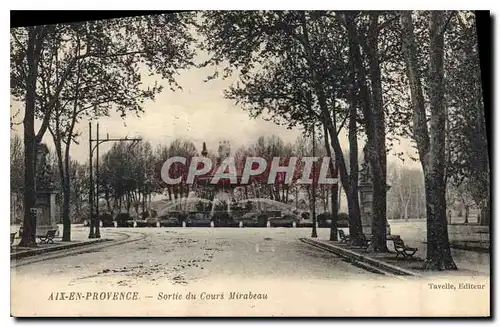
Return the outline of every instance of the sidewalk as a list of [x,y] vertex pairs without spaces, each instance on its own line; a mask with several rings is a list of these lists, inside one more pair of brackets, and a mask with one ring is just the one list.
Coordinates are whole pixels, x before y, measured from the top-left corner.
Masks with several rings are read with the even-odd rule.
[[[418,256],[421,249],[414,255],[413,259],[396,258],[396,253],[389,247],[390,253],[382,253],[368,252],[364,249],[359,247],[323,239],[318,239],[306,238],[300,240],[311,245],[316,246],[345,258],[352,263],[371,271],[385,274],[412,277],[458,276],[488,276],[490,272],[484,272],[487,267],[479,266],[483,269],[477,269],[478,265],[458,265],[458,270],[435,271],[422,269],[424,263],[425,251]],[[388,244],[393,242],[388,241]]]
[[[308,238],[304,241],[320,242],[324,245],[331,248],[325,250],[338,254],[352,262],[356,262],[373,259],[392,266],[398,268],[411,271],[418,275],[440,276],[444,275],[467,276],[490,276],[490,253],[486,253],[452,248],[451,250],[454,261],[458,268],[456,271],[430,271],[422,270],[423,262],[426,257],[427,252],[426,235],[426,225],[424,220],[407,222],[401,221],[390,221],[392,235],[400,235],[406,245],[418,248],[418,250],[414,256],[417,260],[403,260],[400,255],[397,261],[394,251],[394,245],[392,241],[387,242],[388,249],[392,252],[383,254],[377,253],[369,253],[362,249],[329,241],[329,229],[318,229],[318,238]],[[347,235],[349,232],[347,228],[341,228]]]
[[[426,236],[426,224],[424,219],[420,221],[411,221],[407,222],[389,221],[391,228],[391,234],[400,235],[404,242],[409,246],[418,248],[417,255],[422,258],[425,259],[427,251]],[[484,274],[490,274],[490,253],[453,248],[452,246],[451,252],[454,260],[459,270],[464,270]],[[388,242],[389,250],[394,250],[392,242]],[[450,236],[451,242],[457,243],[453,236]]]
[[[50,252],[62,250],[104,242],[109,240],[101,233],[101,239],[89,239],[88,236],[89,229],[78,225],[74,225],[71,230],[71,242],[63,242],[61,239],[61,235],[55,238],[53,244],[41,244],[39,239],[36,240],[38,247],[34,248],[18,246],[20,239],[17,234],[11,249],[11,255],[10,253],[11,260],[40,254]],[[19,226],[11,225],[11,232],[19,232]],[[58,225],[59,227],[60,233],[62,233],[62,225]]]

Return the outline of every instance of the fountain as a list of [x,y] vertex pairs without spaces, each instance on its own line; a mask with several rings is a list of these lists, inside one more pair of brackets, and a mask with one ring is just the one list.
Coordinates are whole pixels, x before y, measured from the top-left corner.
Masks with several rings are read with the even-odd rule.
[[238,201],[235,203],[244,204],[249,202],[253,203],[257,203],[260,210],[261,211],[279,210],[284,211],[292,211],[294,206],[277,201],[265,198],[248,198],[250,199],[246,199]]
[[[193,211],[197,211],[195,207],[191,206],[194,204],[195,206],[199,203],[207,204],[211,206],[212,207],[214,202],[207,199],[206,199],[198,197],[189,197],[184,200],[185,201],[180,202],[180,201],[167,204],[163,209],[159,210],[157,216],[161,217],[162,216],[168,214],[169,212],[176,211],[181,211],[186,212]],[[173,209],[177,209],[177,208],[181,210],[171,210]]]

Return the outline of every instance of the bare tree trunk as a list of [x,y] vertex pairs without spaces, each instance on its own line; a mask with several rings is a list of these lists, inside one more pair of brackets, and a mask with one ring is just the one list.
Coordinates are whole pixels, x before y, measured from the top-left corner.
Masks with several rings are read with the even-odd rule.
[[449,244],[446,215],[446,186],[444,173],[445,167],[445,126],[446,118],[443,103],[444,94],[443,79],[444,75],[443,71],[444,49],[444,31],[442,31],[444,24],[444,12],[432,11],[430,21],[430,61],[429,65],[430,107],[431,114],[430,129],[430,142],[428,178],[431,182],[430,194],[428,207],[431,211],[430,218],[428,214],[427,226],[428,240],[427,268],[432,269],[455,269],[457,268],[452,258]]
[[[331,220],[330,237],[330,241],[338,241],[337,220],[338,220],[337,199],[338,184],[334,184],[336,185],[332,185],[330,194],[331,196]],[[330,159],[330,169],[333,175],[338,176],[337,167],[334,167],[332,160],[333,160],[333,156],[331,152],[330,143],[328,135],[328,130],[325,124],[323,124],[324,130],[324,139],[326,150],[327,155]],[[336,124],[334,124],[335,131],[337,129]],[[337,161],[335,158],[335,164]]]
[[355,106],[351,104],[349,122],[349,146],[350,164],[349,185],[347,194],[349,217],[355,217],[355,219],[350,219],[349,229],[352,241],[355,244],[359,244],[360,238],[363,234],[360,210],[359,202],[358,179],[359,175],[358,156],[357,127],[356,125],[357,111]]
[[[67,242],[71,241],[71,230],[70,207],[70,196],[71,190],[69,170],[70,169],[69,152],[68,150],[65,155],[65,164],[63,184],[63,210],[62,214],[63,220],[63,234],[62,241],[67,241]],[[69,145],[66,146],[69,148]]]
[[408,221],[408,208],[410,203],[410,199],[408,199],[405,204],[404,211],[404,217],[405,221]]
[[443,103],[443,41],[443,12],[431,12],[430,24],[429,28],[430,34],[429,74],[430,106],[431,110],[430,131],[428,127],[417,57],[417,53],[411,12],[401,12],[402,36],[403,48],[407,66],[407,72],[410,85],[413,113],[413,121],[414,137],[417,143],[418,150],[424,173],[425,179],[427,219],[427,256],[425,268],[434,270],[457,269],[451,254],[448,237],[446,213],[446,186],[444,177],[445,155],[445,124],[446,118]]
[[66,161],[66,156],[63,161],[62,146],[60,136],[57,131],[53,131],[49,127],[49,130],[53,137],[58,166],[60,182],[62,187],[63,198],[62,211],[63,230],[63,234],[62,241],[71,241],[71,233],[70,228],[71,224],[69,214],[70,198],[70,193],[71,191],[69,183],[69,172],[65,171],[68,169],[68,161]]
[[38,58],[36,46],[39,28],[35,27],[28,27],[28,38],[26,54],[27,64],[27,87],[25,99],[25,115],[23,120],[24,130],[24,156],[25,164],[24,187],[24,213],[23,232],[21,241],[19,245],[26,247],[36,247],[36,214],[31,210],[35,207],[36,199],[36,193],[35,176],[36,170],[35,151],[37,142],[34,127],[36,93],[37,71],[37,64]]
[[[353,184],[349,182],[349,177],[347,174],[345,161],[344,161],[342,149],[335,129],[333,124],[327,104],[321,79],[317,76],[316,65],[313,59],[311,48],[309,42],[308,29],[307,25],[306,12],[302,12],[301,23],[304,40],[304,49],[314,85],[314,89],[318,98],[318,101],[322,116],[331,140],[336,159],[339,161],[340,171],[340,176],[348,197],[349,216],[350,224],[350,234],[353,240],[358,239],[362,233],[358,194],[357,193],[357,166],[355,172],[356,184],[353,191]],[[356,165],[357,163],[357,151],[356,153]]]
[[346,13],[346,21],[349,38],[349,51],[352,61],[353,70],[356,74],[355,84],[357,84],[363,112],[367,138],[368,158],[372,173],[373,189],[372,216],[372,241],[370,247],[376,252],[387,252],[386,237],[386,193],[387,189],[386,182],[385,126],[383,109],[382,92],[380,68],[377,50],[378,34],[378,19],[379,15],[376,11],[370,14],[370,23],[368,39],[363,45],[368,58],[370,78],[372,94],[370,95],[367,85],[367,79],[358,41],[362,37],[358,34],[353,13]]
[[483,226],[489,226],[490,224],[490,219],[491,211],[490,204],[490,194],[488,194],[488,197],[485,203],[485,204],[481,210],[480,218],[479,216],[478,218],[478,222]]
[[298,187],[299,186],[295,185],[295,200],[296,210],[298,207]]
[[107,209],[110,213],[112,216],[114,211],[112,206],[111,205],[111,201],[109,191],[109,190],[106,186],[104,194],[106,203]]
[[324,185],[321,185],[321,193],[323,205],[324,212],[327,212],[328,210],[328,199],[326,191]]
[[469,215],[469,205],[464,202],[465,210],[465,216],[464,223],[467,224],[470,222],[468,221]]
[[126,206],[127,214],[130,214],[131,202],[130,193],[127,193],[126,196]]
[[143,215],[145,214],[146,210],[146,206],[147,196],[146,192],[145,187],[143,187],[142,200],[142,209]]

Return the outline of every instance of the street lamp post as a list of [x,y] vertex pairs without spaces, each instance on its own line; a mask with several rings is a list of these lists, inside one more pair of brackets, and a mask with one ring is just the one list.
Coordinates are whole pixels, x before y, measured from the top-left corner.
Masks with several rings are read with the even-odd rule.
[[89,122],[89,203],[90,221],[89,225],[90,227],[89,236],[87,237],[91,238],[95,238],[94,225],[93,212],[94,206],[93,208],[94,197],[93,192],[94,186],[92,176],[93,178],[92,166],[93,168],[92,159],[92,151],[93,153],[92,145],[92,141],[91,134],[92,136],[91,127],[91,122]]
[[[312,217],[313,215],[312,222],[312,224],[313,222],[311,238],[316,238],[318,237],[317,232],[316,221],[317,223],[316,216],[316,175],[315,162],[313,162],[312,171],[313,175],[312,184]],[[316,145],[315,138],[315,127],[313,123],[312,136],[312,154],[314,159],[315,157],[315,149]]]
[[96,141],[96,195],[96,217],[95,232],[95,236],[96,238],[100,238],[100,231],[99,210],[99,124],[97,121],[97,128],[96,132],[97,136]]
[[[99,191],[98,186],[99,180],[99,145],[106,142],[137,142],[143,140],[140,138],[109,138],[109,134],[105,139],[99,139],[99,123],[97,123],[97,135],[96,139],[92,139],[91,121],[89,124],[89,196],[90,218],[90,225],[89,238],[100,238],[100,222],[98,221],[99,217]],[[93,166],[92,159],[94,150],[96,150],[96,167],[95,186],[93,179]],[[94,217],[94,199],[95,201],[95,211],[96,215]],[[94,187],[96,191],[94,195]],[[96,144],[93,146],[93,141]]]

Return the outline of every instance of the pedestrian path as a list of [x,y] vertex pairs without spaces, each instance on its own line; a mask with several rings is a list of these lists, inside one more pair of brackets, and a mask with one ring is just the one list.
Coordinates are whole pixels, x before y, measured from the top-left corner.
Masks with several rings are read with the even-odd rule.
[[[395,235],[400,235],[406,245],[419,248],[417,255],[425,260],[427,251],[426,232],[427,234],[425,220],[417,222],[400,222],[390,221],[391,227],[391,233]],[[451,250],[452,256],[459,270],[466,270],[473,271],[484,274],[490,274],[490,260],[491,254],[483,251],[479,252],[477,251],[452,248]],[[392,242],[388,242],[389,251],[393,246]]]
[[436,271],[423,269],[427,251],[427,245],[420,240],[418,241],[408,239],[404,239],[405,245],[419,249],[412,258],[404,258],[400,255],[396,257],[393,241],[388,240],[387,245],[390,252],[382,253],[373,252],[369,249],[344,243],[337,241],[329,241],[329,237],[321,236],[318,238],[309,238],[300,239],[304,242],[336,254],[354,263],[366,263],[376,269],[380,269],[395,275],[434,276],[490,276],[490,259],[489,254],[463,250],[452,249],[452,256],[458,269],[454,270]]
[[[72,226],[71,233],[71,241],[67,242],[63,242],[61,237],[63,228],[62,225],[58,225],[60,231],[58,237],[54,238],[54,243],[49,244],[41,243],[39,239],[36,240],[37,244],[37,247],[23,247],[18,245],[20,241],[18,233],[11,248],[11,259],[17,259],[49,252],[57,251],[82,246],[99,243],[107,240],[105,231],[101,232],[101,238],[97,239],[89,239],[88,237],[89,229],[79,225]],[[19,226],[15,225],[11,225],[11,232],[19,232]]]

